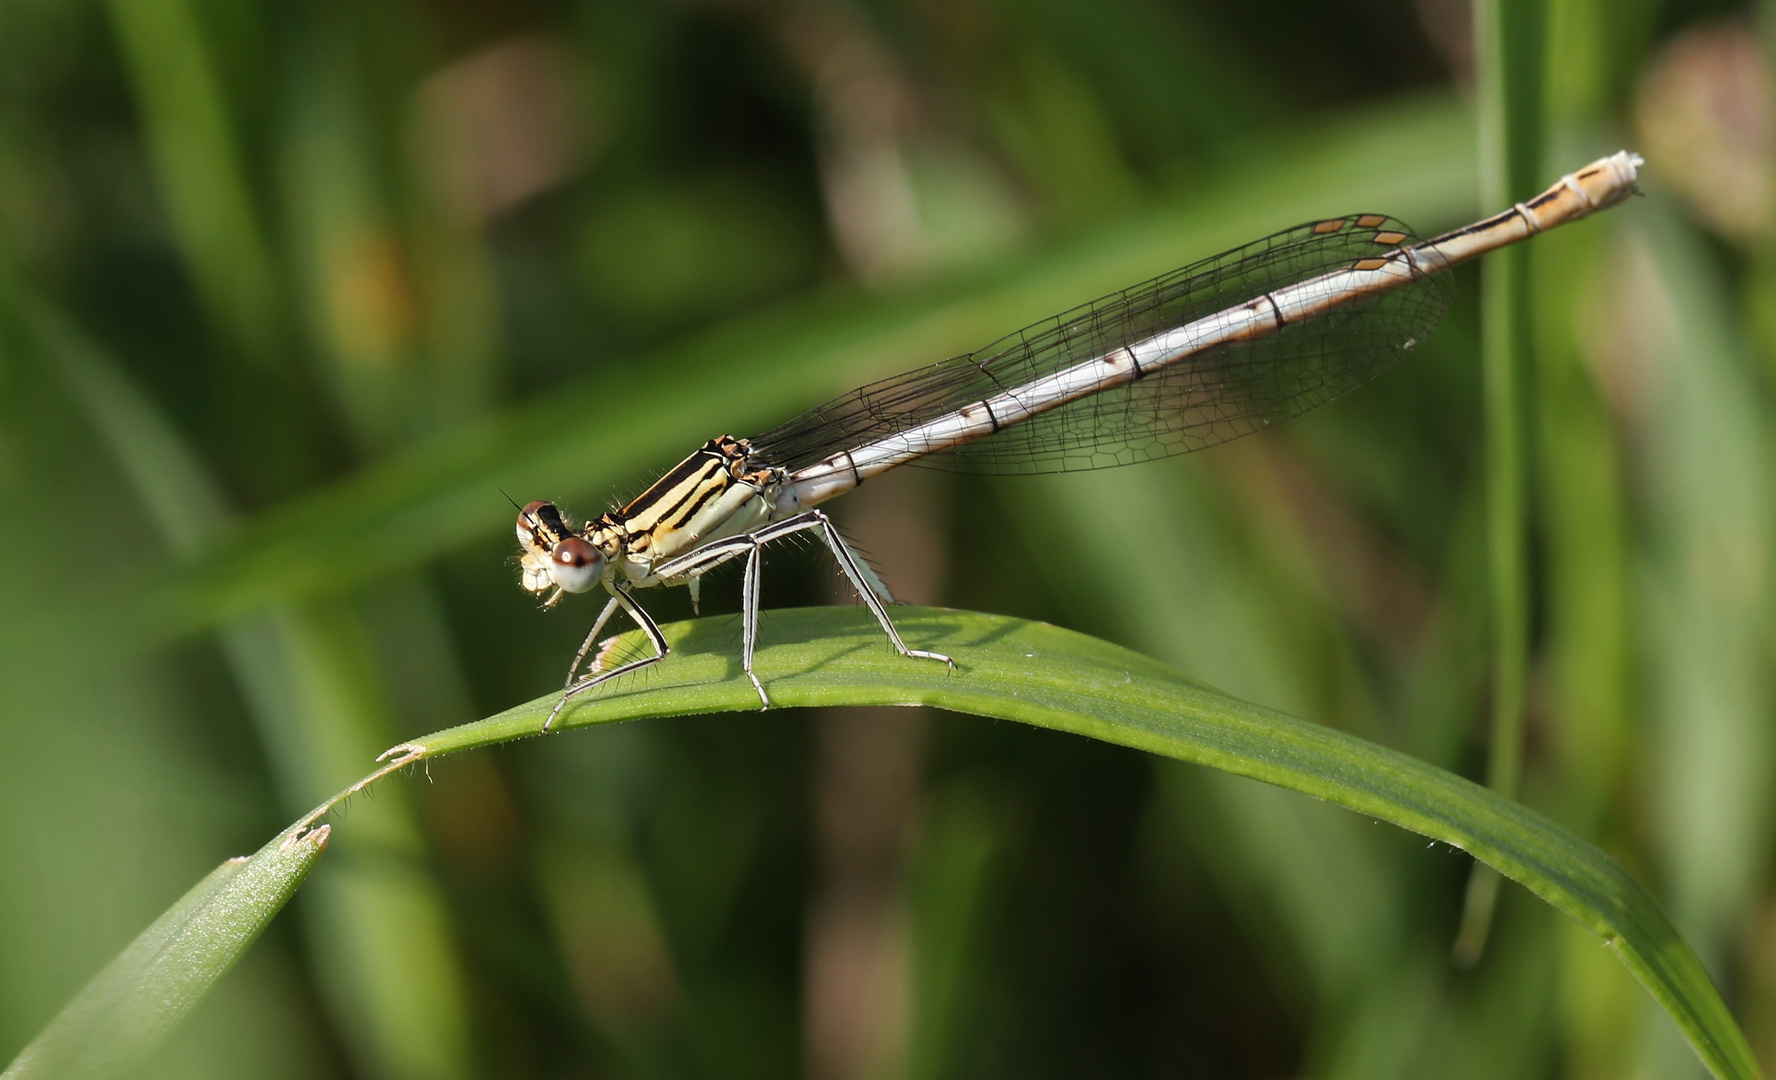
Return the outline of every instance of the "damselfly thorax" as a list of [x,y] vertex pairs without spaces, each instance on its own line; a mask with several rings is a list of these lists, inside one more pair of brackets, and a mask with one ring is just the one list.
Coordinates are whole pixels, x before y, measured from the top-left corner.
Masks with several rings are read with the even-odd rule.
[[[581,646],[545,732],[570,699],[616,676],[656,663],[670,652],[658,626],[634,600],[632,589],[687,584],[695,600],[702,574],[742,557],[742,668],[766,708],[771,699],[753,670],[762,547],[804,531],[824,542],[899,654],[953,665],[945,655],[907,648],[888,615],[890,592],[817,506],[890,469],[908,463],[1006,473],[1057,472],[1145,461],[1217,445],[1307,411],[1373,378],[1430,336],[1446,307],[1448,267],[1613,205],[1632,193],[1641,158],[1624,150],[1568,175],[1538,197],[1468,226],[1423,242],[1386,214],[1360,214],[1311,222],[1208,259],[1025,328],[982,349],[860,388],[752,439],[714,438],[625,506],[575,528],[551,502],[533,502],[520,511],[517,524],[523,587],[554,605],[566,594],[603,589],[610,598]],[[648,636],[654,655],[580,677],[580,669],[600,632],[619,608]]]
[[750,447],[747,441],[724,435],[708,442],[623,508],[608,512],[577,530],[569,526],[552,503],[533,502],[520,513],[517,528],[525,588],[535,593],[549,593],[545,606],[553,606],[567,592],[584,592],[611,579],[633,589],[667,582],[657,571],[659,566],[709,543],[744,533],[787,514],[773,512],[786,475],[783,469],[749,465]]

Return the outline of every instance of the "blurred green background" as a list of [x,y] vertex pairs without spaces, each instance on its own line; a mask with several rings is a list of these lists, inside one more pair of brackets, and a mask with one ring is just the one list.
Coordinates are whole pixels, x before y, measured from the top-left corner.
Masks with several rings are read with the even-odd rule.
[[[9,1059],[109,957],[222,857],[250,850],[403,738],[489,714],[556,686],[596,604],[540,612],[516,587],[507,493],[596,514],[717,433],[749,434],[862,381],[973,348],[1021,324],[1306,218],[1375,209],[1432,233],[1480,214],[1472,15],[1461,0],[908,0],[291,1],[0,0],[0,794],[0,1059]],[[1294,794],[1058,734],[912,709],[718,716],[576,733],[443,762],[349,806],[314,879],[154,1063],[154,1076],[430,1078],[1691,1076],[1700,1070],[1669,1024],[1598,940],[1508,885],[1485,957],[1465,971],[1449,961],[1469,870],[1466,857]],[[1659,895],[1776,1071],[1776,883],[1772,879],[1772,454],[1776,447],[1776,129],[1762,10],[1727,3],[1557,0],[1545,5],[1544,181],[1626,144],[1648,155],[1647,198],[1532,245],[1534,352],[1525,360],[1530,632],[1523,799],[1617,854]],[[1483,777],[1492,702],[1477,273],[1464,269],[1444,328],[1405,368],[1289,427],[1199,456],[1103,473],[1000,480],[904,470],[834,507],[904,598],[1052,620],[1142,649],[1228,691]],[[766,574],[771,604],[849,602],[827,560],[786,550]],[[737,608],[732,575],[704,590],[705,611]],[[684,596],[650,596],[661,618],[689,615]]]

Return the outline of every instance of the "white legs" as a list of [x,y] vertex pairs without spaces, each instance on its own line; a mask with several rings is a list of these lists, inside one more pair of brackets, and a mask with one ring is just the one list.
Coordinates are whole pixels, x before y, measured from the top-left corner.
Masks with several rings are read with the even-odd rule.
[[[758,695],[763,708],[770,708],[770,699],[753,670],[759,619],[762,548],[771,542],[804,531],[815,531],[832,553],[848,580],[877,620],[895,650],[905,657],[939,661],[954,669],[953,660],[942,654],[908,648],[890,619],[883,598],[872,585],[875,578],[845,542],[828,516],[819,510],[810,510],[751,532],[719,540],[653,568],[655,576],[669,585],[695,579],[707,571],[744,555],[746,559],[742,581],[742,668]],[[657,625],[621,586],[613,586],[613,595],[588,634],[575,659],[564,693],[542,728],[548,732],[569,700],[605,681],[656,663],[670,652]],[[619,606],[636,621],[653,645],[656,654],[574,681],[598,635]]]

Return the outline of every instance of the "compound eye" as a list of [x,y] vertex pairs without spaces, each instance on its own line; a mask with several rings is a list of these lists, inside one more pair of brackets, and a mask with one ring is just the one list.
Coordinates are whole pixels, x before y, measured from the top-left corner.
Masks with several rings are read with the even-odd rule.
[[528,503],[519,514],[516,528],[518,540],[521,546],[528,546],[535,543],[547,548],[572,533],[555,504],[541,500]]
[[539,535],[543,521],[542,512],[545,507],[553,510],[552,504],[542,501],[533,501],[525,506],[519,513],[516,523],[516,537],[521,548],[529,548],[540,544],[546,548],[553,538],[546,539]]
[[569,537],[554,545],[551,553],[549,572],[554,583],[566,592],[579,593],[592,589],[598,582],[602,574],[604,559],[597,549],[589,542],[578,537]]

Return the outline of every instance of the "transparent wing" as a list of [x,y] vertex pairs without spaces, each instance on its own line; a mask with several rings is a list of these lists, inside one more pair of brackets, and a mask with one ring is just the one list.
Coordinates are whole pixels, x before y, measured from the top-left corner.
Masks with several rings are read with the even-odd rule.
[[[1447,275],[1422,276],[1397,289],[1364,297],[1257,339],[1215,347],[1132,382],[1061,406],[982,439],[930,454],[915,464],[998,473],[1044,473],[1103,468],[1189,452],[1235,439],[1321,405],[1386,370],[1434,330],[1447,304]],[[977,351],[861,387],[750,440],[756,461],[795,470],[832,454],[893,437],[964,406],[1277,290],[1339,270],[1417,240],[1400,221],[1369,213],[1302,225],[1180,269],[1030,326]]]

